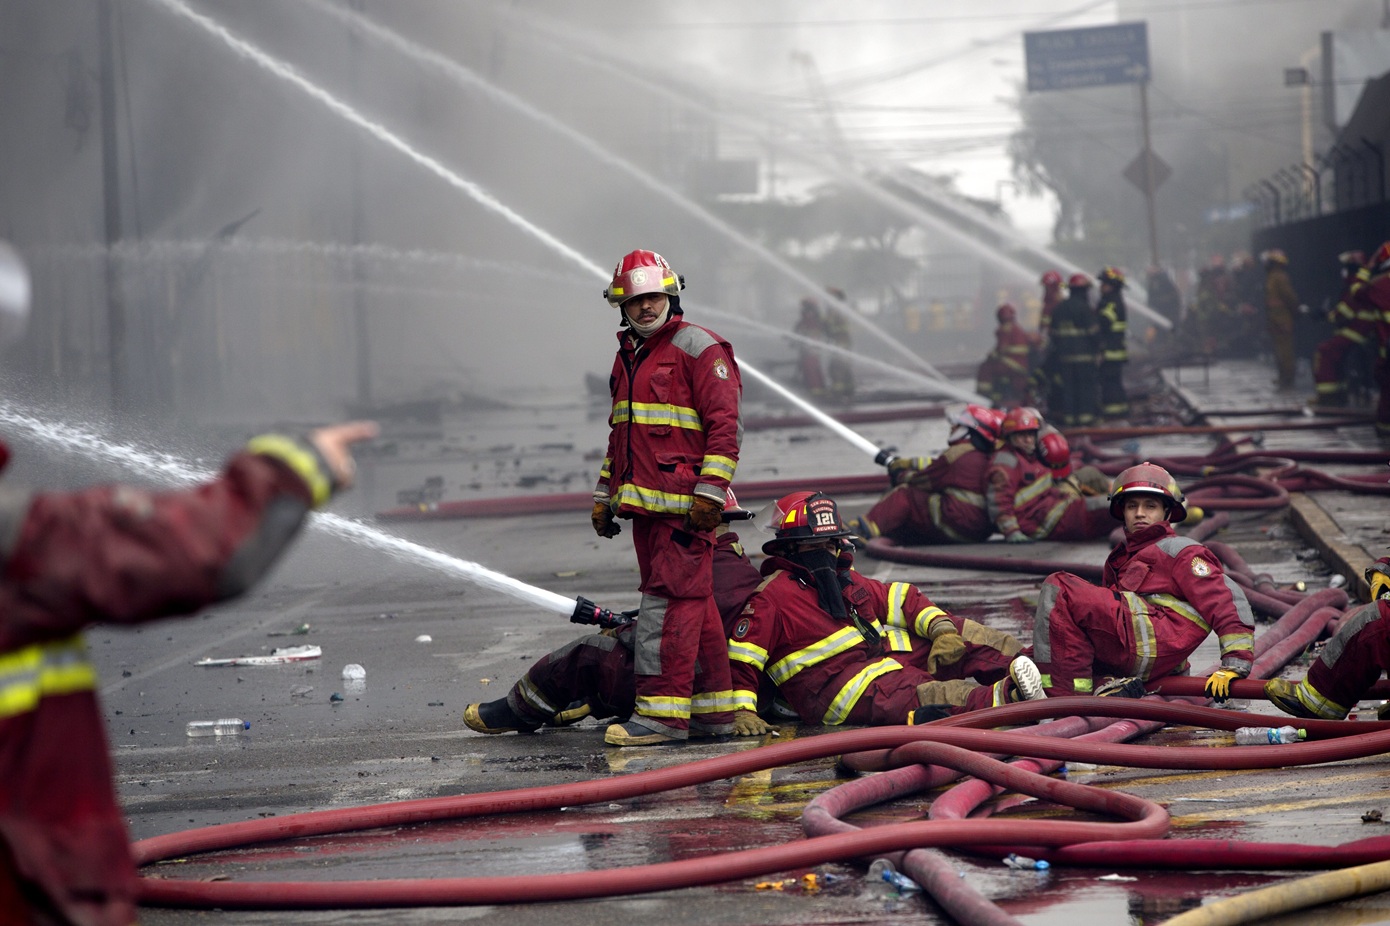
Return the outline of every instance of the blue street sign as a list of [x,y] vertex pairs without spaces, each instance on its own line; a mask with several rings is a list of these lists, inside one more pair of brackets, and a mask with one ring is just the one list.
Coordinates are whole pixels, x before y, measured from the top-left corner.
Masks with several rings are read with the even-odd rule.
[[1149,63],[1146,22],[1141,21],[1099,27],[1024,33],[1028,91],[1060,90],[1128,83],[1143,83],[1149,78]]

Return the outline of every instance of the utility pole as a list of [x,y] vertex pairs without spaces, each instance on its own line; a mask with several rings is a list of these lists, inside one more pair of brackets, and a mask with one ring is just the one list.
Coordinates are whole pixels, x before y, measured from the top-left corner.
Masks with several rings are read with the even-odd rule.
[[1146,207],[1151,266],[1160,267],[1155,208],[1155,191],[1157,184],[1155,176],[1155,158],[1151,146],[1150,120],[1147,95],[1147,76],[1138,83],[1139,91],[1142,128],[1143,185]]
[[[354,324],[356,347],[356,388],[357,400],[365,415],[372,402],[371,356],[370,332],[363,262],[361,251],[365,234],[365,216],[362,162],[362,146],[355,134],[349,141],[350,183],[352,201],[351,232],[353,255],[351,259]],[[359,31],[350,29],[349,67],[351,88],[356,99],[362,86],[361,73],[363,46]],[[355,13],[361,15],[363,11],[363,0],[351,0],[350,6]]]
[[126,373],[127,329],[122,287],[121,270],[116,250],[122,236],[122,224],[119,183],[119,154],[116,131],[116,108],[114,42],[112,23],[114,0],[98,0],[99,73],[101,108],[101,145],[104,212],[105,268],[111,410],[118,415],[127,410],[129,391]]

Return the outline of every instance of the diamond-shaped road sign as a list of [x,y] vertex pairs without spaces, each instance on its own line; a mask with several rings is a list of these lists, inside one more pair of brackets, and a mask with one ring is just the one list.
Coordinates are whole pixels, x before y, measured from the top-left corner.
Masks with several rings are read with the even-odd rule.
[[1150,148],[1140,154],[1123,170],[1123,176],[1141,191],[1146,191],[1145,164],[1146,153],[1151,165],[1153,190],[1155,190],[1171,176],[1171,168],[1156,154]]

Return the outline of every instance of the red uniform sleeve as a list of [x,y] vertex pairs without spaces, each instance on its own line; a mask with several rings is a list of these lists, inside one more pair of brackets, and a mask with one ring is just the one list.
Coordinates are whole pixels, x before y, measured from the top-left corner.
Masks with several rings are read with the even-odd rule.
[[737,465],[742,434],[741,411],[741,378],[731,352],[720,342],[705,348],[690,364],[691,388],[704,432],[705,444],[699,479],[693,493],[724,503],[728,486],[732,482]]
[[306,480],[278,458],[244,452],[232,459],[219,477],[189,490],[155,493],[124,486],[110,486],[69,493],[40,493],[18,507],[6,550],[0,589],[5,618],[0,625],[0,651],[68,634],[96,621],[135,622],[186,613],[244,591],[267,570],[298,530],[312,503]]
[[[757,711],[760,680],[767,665],[774,635],[779,624],[779,615],[772,596],[759,593],[749,599],[729,634],[728,647],[735,710]],[[775,581],[775,575],[768,581]]]
[[1225,575],[1216,557],[1204,546],[1194,544],[1180,550],[1173,560],[1172,576],[1179,590],[1179,597],[1191,604],[1218,635],[1223,665],[1248,671],[1253,663],[1254,616],[1243,591]]

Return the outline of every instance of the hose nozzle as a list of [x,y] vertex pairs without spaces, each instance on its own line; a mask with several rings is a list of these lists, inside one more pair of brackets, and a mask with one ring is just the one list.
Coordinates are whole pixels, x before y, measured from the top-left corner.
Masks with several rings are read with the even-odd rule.
[[874,459],[875,463],[882,466],[887,467],[896,459],[896,448],[890,447],[885,447],[878,452]]
[[622,613],[616,614],[609,609],[602,607],[582,596],[577,596],[575,609],[570,617],[570,621],[577,624],[596,625],[605,629],[610,629],[620,627],[632,622],[636,618]]

